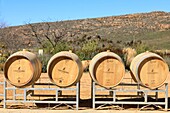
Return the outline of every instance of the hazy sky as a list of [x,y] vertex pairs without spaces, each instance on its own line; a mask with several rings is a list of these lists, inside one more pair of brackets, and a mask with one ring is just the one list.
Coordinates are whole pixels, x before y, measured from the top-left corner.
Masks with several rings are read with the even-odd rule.
[[80,19],[91,18],[109,16],[121,15],[128,14],[146,12],[157,11],[161,11],[170,12],[170,0],[0,0],[0,21],[6,22],[9,26],[22,25],[28,23],[34,23],[46,21],[56,21],[67,20]]

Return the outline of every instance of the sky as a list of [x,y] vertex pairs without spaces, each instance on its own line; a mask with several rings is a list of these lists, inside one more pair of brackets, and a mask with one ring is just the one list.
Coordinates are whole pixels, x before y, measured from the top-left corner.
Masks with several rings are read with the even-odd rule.
[[8,26],[12,26],[23,25],[29,23],[47,22],[51,22],[69,20],[73,20],[91,18],[110,16],[115,16],[128,14],[141,13],[156,11],[161,11],[170,12],[170,0],[0,0],[0,22],[5,22]]

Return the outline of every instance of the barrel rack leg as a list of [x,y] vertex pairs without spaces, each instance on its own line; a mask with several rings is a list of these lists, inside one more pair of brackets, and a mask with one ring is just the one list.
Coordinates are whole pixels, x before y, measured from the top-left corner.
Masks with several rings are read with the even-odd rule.
[[4,85],[3,90],[4,88],[3,94],[4,92],[4,99],[3,108],[6,108],[6,104],[7,96],[7,90],[6,92],[7,83],[5,79],[4,81]]
[[80,109],[79,108],[79,104],[80,96],[80,82],[77,82],[76,87],[76,110]]
[[169,110],[168,109],[168,83],[165,83],[165,111]]
[[92,106],[94,110],[95,108],[95,96],[96,94],[95,95],[96,91],[95,88],[96,90],[95,84],[96,83],[92,81]]

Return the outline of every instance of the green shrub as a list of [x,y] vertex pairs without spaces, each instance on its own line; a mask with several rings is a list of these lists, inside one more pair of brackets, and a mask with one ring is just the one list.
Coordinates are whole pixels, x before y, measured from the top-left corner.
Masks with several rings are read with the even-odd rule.
[[87,42],[83,44],[82,49],[82,51],[87,52],[91,52],[96,50],[97,48],[98,42],[94,40],[90,40],[92,41],[87,41]]
[[82,47],[80,51],[76,53],[79,54],[79,58],[80,56],[82,60],[88,60],[93,58],[93,57],[96,53],[98,45],[98,42],[94,40],[89,40],[91,41],[88,41],[82,45]]
[[58,42],[53,52],[54,54],[61,51],[68,51],[72,49],[67,42]]
[[61,51],[67,51],[71,49],[71,48],[67,42],[59,41],[61,42],[56,43],[55,47],[54,47],[47,41],[46,43],[45,41],[45,45],[44,43],[45,47],[43,49],[46,54],[54,54]]
[[150,49],[152,48],[147,45],[142,43],[143,44],[140,44],[136,45],[135,49],[136,49],[137,54],[143,53],[144,52],[152,50]]
[[86,56],[85,53],[80,50],[78,50],[74,53],[81,59],[79,60],[86,60]]

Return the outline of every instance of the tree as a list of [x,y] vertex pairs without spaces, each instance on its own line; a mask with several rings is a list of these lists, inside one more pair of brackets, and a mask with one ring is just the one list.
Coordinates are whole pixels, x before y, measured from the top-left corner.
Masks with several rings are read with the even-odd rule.
[[36,38],[37,41],[41,47],[41,48],[45,49],[49,49],[50,51],[48,52],[52,53],[54,52],[56,48],[58,43],[60,42],[61,44],[61,39],[62,39],[67,36],[67,28],[62,27],[62,28],[56,24],[53,24],[48,22],[44,22],[44,23],[35,24],[31,24],[29,23],[28,25],[30,32],[23,32],[24,35],[32,38],[32,37]]

